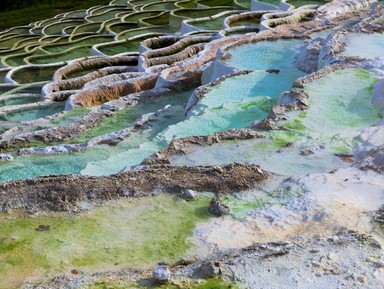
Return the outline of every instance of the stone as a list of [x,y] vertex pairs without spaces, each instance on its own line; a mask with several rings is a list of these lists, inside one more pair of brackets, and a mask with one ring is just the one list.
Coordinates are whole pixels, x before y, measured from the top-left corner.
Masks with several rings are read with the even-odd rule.
[[38,231],[48,231],[52,228],[48,225],[40,225],[35,229]]
[[205,263],[204,261],[198,269],[198,274],[203,278],[212,278],[220,274],[221,272],[220,267],[215,264],[206,261]]
[[193,200],[198,198],[199,197],[199,193],[195,191],[190,189],[186,189],[184,195],[185,199],[188,200]]
[[319,55],[322,48],[325,43],[325,40],[321,38],[317,38],[307,43],[301,50],[301,51],[296,58],[294,64],[296,68],[303,71],[307,73],[311,73],[316,71],[318,69]]
[[169,281],[171,274],[169,268],[164,264],[160,264],[153,272],[153,278],[156,283],[161,284],[167,283]]
[[214,197],[216,198],[212,198],[209,206],[208,211],[209,213],[216,216],[220,216],[228,214],[230,211],[229,207],[222,203],[222,202],[219,197]]
[[1,153],[0,156],[0,163],[5,162],[13,161],[14,159],[11,155],[7,154],[5,154]]
[[314,154],[314,151],[310,149],[307,148],[303,150],[300,152],[300,155],[304,156],[308,156],[309,155]]

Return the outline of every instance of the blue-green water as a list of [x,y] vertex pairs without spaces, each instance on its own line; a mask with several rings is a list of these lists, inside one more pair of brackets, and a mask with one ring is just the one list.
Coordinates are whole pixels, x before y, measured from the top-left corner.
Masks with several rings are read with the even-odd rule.
[[289,69],[289,70],[293,68],[293,62],[295,57],[299,52],[301,47],[305,42],[302,40],[280,40],[278,41],[265,41],[239,46],[227,51],[233,56],[226,61],[227,64],[240,69],[261,70],[273,69],[278,68],[282,70]]

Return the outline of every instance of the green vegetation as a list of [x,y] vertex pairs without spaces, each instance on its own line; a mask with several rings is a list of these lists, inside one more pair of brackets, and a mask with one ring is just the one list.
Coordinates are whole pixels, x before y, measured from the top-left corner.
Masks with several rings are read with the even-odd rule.
[[269,206],[277,202],[275,200],[265,195],[261,195],[256,197],[254,196],[250,199],[246,196],[242,197],[238,195],[235,196],[229,195],[222,198],[223,203],[230,208],[230,212],[233,217],[241,219],[247,216],[248,212],[251,210],[257,209]]
[[[105,264],[116,264],[114,266],[133,266],[152,267],[159,261],[172,262],[180,259],[191,246],[184,241],[191,235],[196,223],[207,219],[207,207],[209,203],[209,198],[202,197],[193,202],[179,202],[176,196],[166,194],[155,197],[146,197],[137,199],[112,202],[101,207],[97,207],[85,215],[72,216],[64,214],[52,214],[41,216],[29,217],[22,214],[0,214],[0,223],[1,227],[0,236],[0,288],[10,288],[18,286],[29,276],[33,275],[42,277],[52,273],[62,272],[76,268],[82,270],[89,268],[96,270],[105,269]],[[48,226],[49,230],[45,231],[36,230],[42,225]],[[216,288],[214,287],[196,287],[200,288]]]
[[298,140],[300,139],[300,136],[296,133],[292,132],[280,131],[273,131],[272,134],[272,139],[275,145],[276,145],[281,148],[289,146],[293,144]]
[[330,148],[336,151],[337,152],[346,154],[350,153],[350,149],[346,148],[348,147],[342,146],[331,146]]
[[302,121],[298,119],[294,119],[293,121],[285,122],[283,125],[283,127],[291,130],[298,131],[302,131],[306,130],[306,128],[302,123]]
[[296,7],[300,7],[306,5],[323,5],[331,1],[329,0],[287,0],[286,2]]
[[82,135],[81,135],[70,140],[68,143],[84,143],[94,138],[95,137],[110,133],[126,128],[133,122],[142,115],[133,107],[117,111],[113,116],[107,117],[102,120],[99,124]]
[[168,284],[160,286],[152,285],[142,286],[135,284],[126,285],[124,282],[114,281],[99,281],[94,284],[90,286],[83,287],[82,289],[142,289],[200,289],[236,289],[239,287],[234,283],[227,282],[220,279],[215,278],[211,278],[199,284],[186,283],[182,285],[176,284]]
[[26,0],[22,1],[2,0],[0,6],[0,29],[2,29],[14,26],[25,25],[35,21],[50,18],[58,14],[74,10],[77,10],[91,7],[96,5],[107,4],[111,1],[99,0],[63,0],[59,1],[55,0]]

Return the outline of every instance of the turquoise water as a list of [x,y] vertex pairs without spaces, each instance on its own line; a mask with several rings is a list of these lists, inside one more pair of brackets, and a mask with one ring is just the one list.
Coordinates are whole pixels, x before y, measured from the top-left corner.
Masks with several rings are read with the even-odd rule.
[[173,105],[173,109],[168,113],[163,114],[159,117],[154,116],[150,117],[155,121],[150,122],[149,128],[131,134],[129,137],[122,141],[116,146],[100,145],[92,148],[84,152],[50,156],[25,156],[17,157],[13,162],[0,164],[0,181],[15,179],[33,178],[38,176],[55,174],[78,173],[93,175],[104,175],[118,172],[128,165],[138,165],[142,160],[158,150],[167,146],[157,135],[170,125],[181,121],[184,115],[183,107],[179,103],[184,103],[191,93],[188,91],[179,93],[164,95],[157,101],[153,101],[145,108],[147,111],[151,109],[156,110],[163,107],[165,102]]
[[28,121],[33,120],[51,115],[58,112],[63,111],[64,109],[65,104],[63,103],[57,103],[55,104],[51,104],[48,106],[33,106],[24,108],[21,110],[16,110],[5,113],[0,114],[0,120],[9,121]]
[[341,71],[337,71],[326,76],[310,84],[306,85],[305,89],[310,96],[309,102],[310,106],[306,115],[301,118],[302,124],[310,129],[310,134],[321,137],[328,136],[332,137],[341,134],[349,135],[348,134],[359,129],[372,126],[376,124],[380,118],[379,113],[371,104],[372,90],[372,86],[379,78],[364,70],[354,69],[346,69]]
[[280,40],[278,41],[265,41],[252,44],[243,45],[226,51],[232,55],[232,57],[225,61],[227,64],[240,69],[259,70],[263,70],[276,68],[283,69],[292,69],[295,56],[299,53],[301,47],[305,42],[302,40]]
[[344,39],[346,43],[345,51],[340,55],[347,56],[357,56],[363,58],[372,59],[376,57],[383,57],[384,47],[384,35],[380,33],[369,34],[363,33],[352,33],[347,35]]
[[175,137],[180,138],[195,135],[206,135],[225,130],[242,128],[251,125],[254,121],[259,120],[267,116],[270,108],[274,105],[281,92],[290,88],[292,81],[303,74],[303,73],[295,69],[294,73],[269,74],[264,71],[256,71],[252,73],[233,77],[227,79],[204,96],[204,98],[195,106],[187,119],[179,123],[168,128],[163,135],[164,139],[168,141]]
[[[198,104],[193,107],[186,120],[170,127],[162,134],[163,138],[168,141],[175,137],[177,138],[195,135],[206,135],[225,130],[242,128],[251,125],[254,121],[259,120],[267,116],[270,108],[275,104],[277,99],[283,91],[290,89],[293,81],[305,74],[293,67],[294,56],[302,44],[302,41],[296,40],[287,40],[280,44],[276,42],[263,42],[255,44],[249,44],[241,46],[229,51],[233,57],[225,61],[230,65],[242,69],[251,69],[255,70],[254,72],[229,78],[224,81],[215,87],[200,100]],[[281,71],[277,74],[269,73],[264,70],[269,68],[277,68]]]
[[[182,115],[182,107],[178,107],[173,115],[166,115],[158,119],[151,129],[145,130],[142,132],[132,133],[130,137],[120,143],[116,146],[101,145],[92,148],[84,152],[50,156],[24,156],[18,157],[14,162],[0,164],[0,181],[12,179],[17,179],[32,178],[37,176],[57,174],[75,173],[80,173],[94,175],[99,175],[117,173],[127,165],[140,163],[143,159],[164,146],[155,141],[151,142],[155,135],[169,125],[178,121]],[[149,142],[147,150],[143,150],[145,142]]]
[[0,97],[0,107],[10,105],[16,105],[32,103],[36,102],[40,100],[41,100],[41,96],[38,94],[22,94],[16,95],[18,94],[14,95],[10,95],[7,97]]
[[[335,154],[340,153],[351,153],[354,147],[360,143],[359,130],[365,128],[373,126],[380,120],[380,116],[370,102],[372,94],[372,85],[379,79],[367,71],[356,69],[346,69],[341,71],[337,71],[306,85],[305,89],[309,96],[310,109],[303,111],[286,113],[288,120],[279,122],[288,130],[272,131],[264,133],[267,139],[258,140],[224,142],[208,147],[198,147],[186,156],[174,156],[172,163],[179,165],[201,165],[212,164],[220,165],[232,162],[249,162],[259,164],[265,170],[284,175],[304,175],[308,173],[326,172],[336,169],[350,166],[350,163],[344,161]],[[315,153],[305,156],[301,155],[301,150],[309,148]]]

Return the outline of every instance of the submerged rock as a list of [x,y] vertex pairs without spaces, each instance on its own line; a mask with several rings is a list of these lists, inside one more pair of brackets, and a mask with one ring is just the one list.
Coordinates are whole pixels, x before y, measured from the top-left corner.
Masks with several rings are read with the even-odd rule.
[[224,204],[220,199],[219,197],[214,197],[216,198],[212,198],[208,211],[209,213],[216,216],[220,216],[228,214],[230,211],[229,207]]

